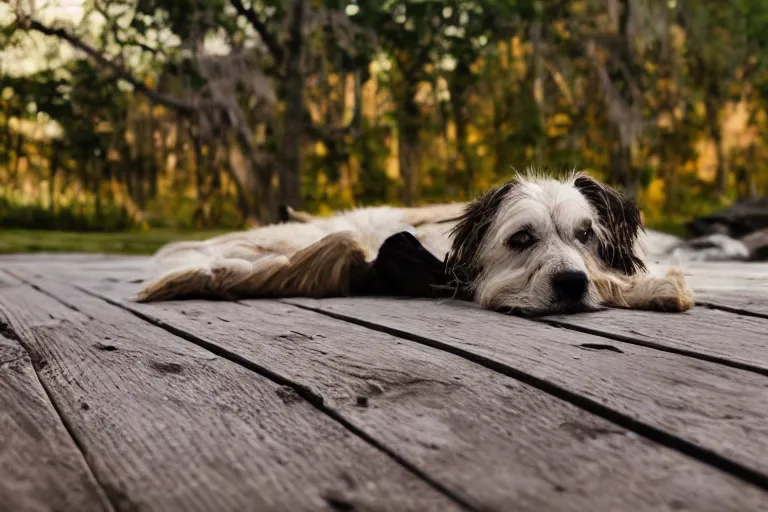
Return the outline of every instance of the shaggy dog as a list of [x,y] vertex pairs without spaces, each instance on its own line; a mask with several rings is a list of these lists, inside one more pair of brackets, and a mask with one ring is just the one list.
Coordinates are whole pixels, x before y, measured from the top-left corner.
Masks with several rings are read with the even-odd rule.
[[621,193],[581,173],[558,179],[526,174],[488,191],[469,203],[409,208],[373,207],[342,212],[327,218],[319,218],[287,208],[282,212],[291,221],[199,242],[172,243],[158,251],[153,260],[154,277],[135,298],[143,302],[193,297],[324,297],[357,295],[450,296],[479,303],[482,307],[532,315],[596,310],[603,306],[664,311],[686,311],[693,306],[693,297],[680,270],[674,269],[661,277],[648,274],[637,240],[643,228],[638,207]]

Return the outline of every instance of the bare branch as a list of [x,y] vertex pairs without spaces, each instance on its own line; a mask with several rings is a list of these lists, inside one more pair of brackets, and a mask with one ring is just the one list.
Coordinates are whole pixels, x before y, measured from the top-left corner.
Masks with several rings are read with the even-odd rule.
[[231,0],[231,3],[236,10],[238,14],[246,18],[259,35],[275,61],[276,67],[280,68],[283,62],[284,55],[283,50],[276,38],[269,30],[266,25],[259,17],[252,7],[246,7],[241,0]]
[[142,93],[157,103],[174,109],[185,115],[191,115],[195,110],[192,106],[173,97],[161,93],[149,87],[142,81],[134,76],[124,66],[105,56],[92,46],[65,30],[60,28],[49,27],[31,18],[21,15],[18,20],[18,27],[28,31],[36,31],[48,36],[52,36],[67,42],[75,48],[85,53],[101,66],[114,72],[116,76],[132,85],[135,90]]
[[121,48],[121,54],[122,52],[122,48],[130,46],[138,48],[155,56],[159,55],[166,56],[165,52],[160,48],[153,48],[148,45],[137,40],[135,38],[125,39],[121,36],[118,23],[114,22],[107,11],[107,7],[103,5],[100,1],[96,0],[93,4],[94,10],[104,18],[105,22],[108,26],[111,34],[115,41]]

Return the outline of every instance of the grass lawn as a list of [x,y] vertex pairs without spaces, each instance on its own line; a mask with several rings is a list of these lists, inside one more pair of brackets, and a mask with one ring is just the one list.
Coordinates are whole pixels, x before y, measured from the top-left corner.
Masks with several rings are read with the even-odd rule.
[[224,231],[190,232],[183,232],[168,230],[153,230],[145,233],[135,232],[109,233],[81,233],[57,231],[0,229],[0,254],[40,252],[70,252],[93,253],[132,254],[151,254],[170,241],[204,239],[226,232]]

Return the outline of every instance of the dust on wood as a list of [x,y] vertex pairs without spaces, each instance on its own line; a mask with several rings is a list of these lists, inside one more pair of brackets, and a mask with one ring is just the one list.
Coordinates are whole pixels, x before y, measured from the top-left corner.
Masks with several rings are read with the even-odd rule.
[[324,496],[335,493],[359,510],[458,510],[457,504],[302,399],[286,403],[279,395],[280,386],[253,372],[202,349],[65,284],[54,284],[47,292],[64,297],[78,312],[26,285],[6,283],[0,290],[0,317],[8,323],[36,359],[48,362],[39,375],[85,454],[89,466],[118,509],[165,510],[276,510],[333,510]]
[[[715,453],[761,473],[761,479],[768,475],[768,460],[762,455],[768,452],[768,381],[761,375],[675,354],[554,327],[451,302],[440,304],[429,301],[363,299],[332,299],[321,301],[292,298],[291,302],[376,325],[441,343],[447,349],[458,349],[473,356],[496,362],[511,370],[539,380],[602,405],[617,413]],[[579,346],[587,343],[609,343],[618,347],[622,353],[604,350],[585,350]]]
[[715,262],[692,262],[684,265],[684,269],[689,283],[695,293],[697,303],[710,305],[732,311],[761,316],[768,319],[768,263]]
[[[254,362],[287,379],[307,387],[326,404],[356,426],[449,487],[492,510],[505,510],[512,501],[520,511],[550,508],[569,510],[665,507],[677,504],[701,510],[754,509],[767,495],[701,463],[647,441],[626,430],[539,391],[457,357],[424,346],[274,302],[257,300],[246,304],[188,301],[138,305],[125,300],[136,287],[103,280],[78,283],[157,323],[168,326]],[[605,343],[586,343],[580,351],[603,351]],[[667,485],[657,485],[661,474]]]
[[695,357],[717,358],[721,363],[730,364],[768,375],[768,319],[742,315],[700,307],[683,314],[666,314],[638,311],[611,310],[587,314],[554,316],[545,318],[560,325],[626,341],[652,345],[664,349],[683,351]]
[[111,510],[111,506],[92,474],[84,459],[46,395],[36,375],[30,358],[17,341],[0,336],[0,431],[2,438],[0,445],[0,510],[13,511],[48,511],[75,510],[85,512]]

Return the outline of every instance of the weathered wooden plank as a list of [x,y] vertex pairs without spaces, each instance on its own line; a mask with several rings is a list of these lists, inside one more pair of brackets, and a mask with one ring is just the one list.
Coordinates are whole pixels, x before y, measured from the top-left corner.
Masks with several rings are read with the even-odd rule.
[[[237,303],[192,301],[140,304],[125,301],[135,287],[110,281],[78,281],[80,285],[173,330],[205,344],[210,344],[252,361],[307,388],[341,416],[446,485],[490,510],[507,510],[512,502],[517,510],[593,510],[690,508],[698,510],[759,509],[768,501],[768,494],[701,463],[644,439],[631,432],[526,385],[452,355],[377,332],[347,324],[283,304],[267,301],[248,302],[249,308]],[[38,284],[51,289],[51,280]]]
[[764,293],[756,293],[745,286],[741,291],[726,289],[701,289],[696,292],[696,299],[698,304],[736,313],[761,317],[768,318],[768,294]]
[[135,316],[67,286],[58,290],[77,311],[25,285],[6,282],[0,289],[0,314],[42,366],[40,377],[85,454],[90,468],[121,510],[275,511],[360,509],[391,510],[458,510],[457,504],[306,401],[293,390],[140,320]]
[[695,293],[697,303],[710,305],[732,311],[768,317],[768,263],[720,262],[691,262],[684,265],[685,273],[691,287]]
[[763,456],[768,450],[768,380],[764,376],[645,347],[612,341],[604,338],[548,326],[525,319],[502,315],[459,303],[403,300],[343,299],[320,300],[297,299],[289,301],[356,322],[360,322],[408,337],[417,336],[423,342],[437,344],[447,350],[461,351],[466,357],[480,358],[491,366],[499,364],[500,370],[538,380],[608,409],[628,423],[635,422],[643,428],[675,437],[681,449],[694,450],[698,447],[704,450],[700,455],[719,454],[723,459],[720,464],[739,464],[733,471],[755,471],[749,476],[768,488],[768,460]]
[[586,314],[549,316],[544,319],[555,324],[628,342],[644,344],[666,350],[678,351],[690,356],[702,358],[768,375],[768,319],[741,315],[708,308],[699,307],[683,314],[664,314],[640,311],[612,310]]
[[98,485],[84,459],[46,395],[38,380],[29,357],[17,341],[0,335],[0,431],[2,438],[0,445],[0,511],[51,511],[74,510],[86,512],[112,510],[106,495]]

